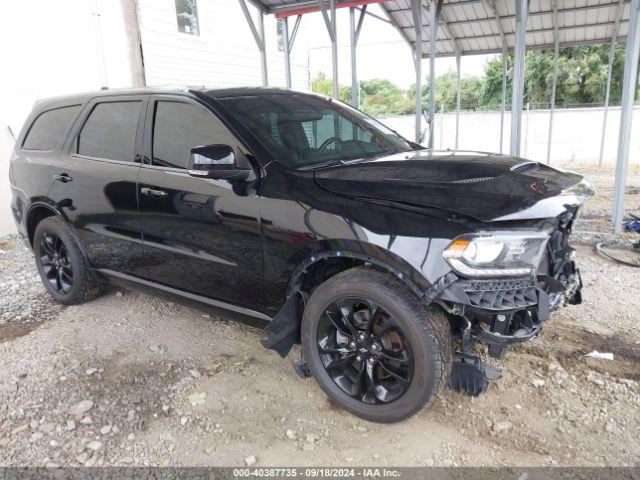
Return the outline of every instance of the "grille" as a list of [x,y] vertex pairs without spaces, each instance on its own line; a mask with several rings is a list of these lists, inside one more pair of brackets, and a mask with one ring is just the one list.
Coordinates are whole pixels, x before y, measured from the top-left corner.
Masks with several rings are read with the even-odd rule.
[[537,294],[532,276],[523,279],[487,280],[470,280],[466,282],[462,286],[469,299],[472,306],[496,310],[500,309],[523,308],[537,303]]

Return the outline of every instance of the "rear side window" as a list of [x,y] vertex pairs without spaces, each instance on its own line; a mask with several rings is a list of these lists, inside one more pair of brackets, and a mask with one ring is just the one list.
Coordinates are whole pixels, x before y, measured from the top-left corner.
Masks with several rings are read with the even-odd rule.
[[210,112],[199,106],[182,102],[166,101],[156,101],[154,121],[152,165],[180,168],[187,168],[191,149],[198,146],[204,146],[218,143],[235,144],[231,135],[216,117]]
[[78,136],[77,149],[78,154],[91,157],[133,162],[135,153],[135,142],[141,103],[140,101],[123,101],[121,102],[107,102],[97,104],[91,112]]
[[81,107],[80,104],[46,111],[40,114],[31,125],[23,144],[23,149],[49,151],[59,147],[63,141],[72,123],[75,119]]

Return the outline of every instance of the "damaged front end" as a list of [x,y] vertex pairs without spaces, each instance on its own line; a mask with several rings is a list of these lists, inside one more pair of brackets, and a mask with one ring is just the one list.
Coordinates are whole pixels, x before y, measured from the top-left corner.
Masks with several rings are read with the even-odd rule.
[[[514,273],[524,273],[525,261],[505,267],[502,272],[513,270],[514,275],[489,277],[489,271],[465,269],[471,262],[467,262],[465,267],[451,263],[456,271],[454,280],[450,274],[437,283],[442,286],[430,301],[437,301],[449,314],[460,341],[458,361],[454,363],[449,384],[453,388],[473,396],[486,390],[489,381],[500,377],[499,371],[485,365],[474,352],[478,343],[487,344],[489,356],[500,359],[510,346],[531,340],[540,334],[543,323],[549,319],[550,312],[568,304],[578,304],[582,302],[580,272],[574,261],[575,250],[568,243],[573,224],[579,212],[579,205],[557,217],[553,228],[545,230],[543,234],[530,236],[522,235],[510,245],[503,244],[502,255],[507,259],[514,258],[519,254],[524,258],[529,250],[530,272],[521,276]],[[533,239],[544,238],[541,245],[535,245]],[[459,252],[453,256],[464,262],[464,256]],[[454,243],[448,249],[463,248]]]

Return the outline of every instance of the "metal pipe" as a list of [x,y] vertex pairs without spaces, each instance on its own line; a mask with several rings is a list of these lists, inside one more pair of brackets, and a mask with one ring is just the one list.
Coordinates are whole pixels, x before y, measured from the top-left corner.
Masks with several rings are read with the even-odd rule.
[[339,99],[339,88],[338,65],[337,33],[336,22],[336,7],[335,0],[330,0],[331,22],[333,32],[332,39],[332,59],[333,81],[333,96],[335,99]]
[[530,121],[530,102],[527,102],[526,107],[525,129],[524,142],[524,157],[527,158],[528,150],[529,131]]
[[515,0],[516,6],[516,40],[514,53],[513,86],[511,113],[511,131],[510,154],[514,156],[519,156],[520,152],[522,115],[524,91],[524,74],[525,68],[526,36],[528,5],[528,0]]
[[435,107],[435,66],[439,13],[442,2],[442,0],[430,0],[429,17],[430,15],[429,26],[429,107],[428,111],[429,127],[428,147],[431,151],[434,145]]
[[444,105],[445,104],[441,103],[440,114],[440,121],[439,144],[440,150],[444,150],[444,140],[443,135],[444,127],[443,129],[444,119]]
[[554,57],[553,62],[552,85],[550,108],[550,112],[548,136],[547,155],[547,164],[550,164],[550,160],[553,128],[553,121],[555,106],[557,83],[558,69],[559,47],[558,19],[557,16],[557,0],[554,0],[552,5],[554,13],[553,19],[554,29]]
[[291,88],[291,75],[290,52],[289,30],[288,23],[288,17],[284,17],[286,18],[281,19],[282,24],[283,36],[284,60],[285,72],[285,83],[287,88]]
[[458,150],[459,142],[459,117],[460,113],[461,93],[461,56],[459,53],[456,57],[457,83],[456,88],[456,116],[455,139],[455,150]]
[[422,139],[421,137],[422,131],[421,123],[422,119],[422,73],[421,69],[422,55],[422,17],[421,0],[412,0],[412,12],[414,21],[416,40],[414,62],[416,77],[416,101],[415,124],[415,142],[420,143]]
[[503,48],[502,55],[502,83],[501,104],[500,127],[500,146],[499,150],[501,154],[503,152],[504,124],[504,119],[506,107],[506,98],[507,76],[507,71],[508,53],[506,48]]
[[267,66],[266,43],[265,36],[264,15],[261,10],[259,13],[259,24],[261,40],[260,50],[261,60],[261,67],[262,85],[267,87],[268,83],[268,70]]
[[598,165],[602,168],[603,161],[604,147],[606,135],[606,130],[608,113],[610,98],[610,90],[612,75],[613,62],[615,58],[615,53],[617,45],[617,39],[619,31],[619,26],[622,14],[623,4],[624,6],[624,0],[619,0],[617,15],[612,35],[608,60],[607,79],[605,95],[602,130],[600,152]]
[[623,82],[620,124],[615,181],[614,187],[613,210],[612,218],[614,225],[615,232],[620,233],[622,229],[622,222],[624,214],[624,200],[626,180],[628,167],[633,109],[636,90],[638,65],[640,54],[640,0],[632,0],[631,4]]
[[356,45],[357,41],[356,36],[355,9],[356,8],[352,7],[349,9],[350,29],[350,40],[351,62],[351,87],[352,85],[351,103],[354,108],[358,108],[359,104],[358,95],[358,86],[356,62]]
[[336,17],[336,9],[335,0],[330,0],[330,14],[327,11],[325,0],[318,0],[319,6],[321,11],[331,40],[332,58],[332,75],[333,97],[337,99],[339,98],[338,67],[337,53],[337,40]]
[[268,83],[267,63],[266,54],[266,49],[265,34],[263,14],[262,10],[259,10],[259,31],[256,27],[253,19],[244,0],[238,0],[243,11],[246,20],[249,26],[257,46],[260,52],[261,60],[261,71],[262,83],[265,87]]
[[101,87],[107,88],[108,84],[108,78],[105,58],[100,21],[100,14],[98,7],[97,0],[93,0],[92,4],[93,8],[94,26],[94,30],[96,43],[96,47],[98,55],[99,72],[101,84]]

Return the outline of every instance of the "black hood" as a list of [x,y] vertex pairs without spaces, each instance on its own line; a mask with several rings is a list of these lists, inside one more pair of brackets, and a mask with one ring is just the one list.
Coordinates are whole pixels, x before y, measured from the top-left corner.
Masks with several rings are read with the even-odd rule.
[[483,222],[521,219],[552,218],[581,203],[594,194],[593,187],[578,174],[563,171],[538,163],[511,156],[462,152],[436,152],[430,155],[427,151],[417,151],[315,171],[315,181],[323,188],[335,193],[363,199],[372,199],[439,209],[474,218]]

